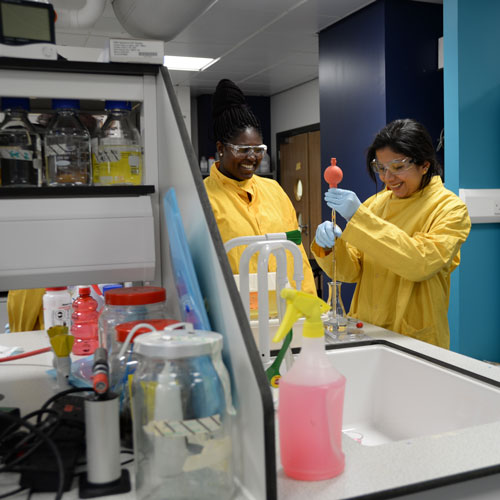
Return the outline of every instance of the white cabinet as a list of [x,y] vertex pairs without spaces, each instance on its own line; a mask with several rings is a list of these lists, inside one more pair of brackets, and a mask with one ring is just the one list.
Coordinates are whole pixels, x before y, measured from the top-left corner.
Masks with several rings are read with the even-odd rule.
[[7,64],[5,69],[0,63],[1,97],[30,97],[32,111],[46,112],[51,98],[65,98],[78,99],[83,103],[92,103],[101,113],[106,99],[131,101],[140,108],[140,119],[144,150],[144,184],[150,186],[150,195],[143,186],[94,188],[0,188],[0,231],[3,243],[0,247],[0,289],[26,288],[124,281],[141,281],[160,282],[159,251],[155,236],[159,234],[157,206],[158,173],[156,113],[156,67],[126,67],[114,73],[112,67],[119,68],[125,65],[109,65],[77,63],[52,63],[44,72],[45,62],[36,63],[37,69],[29,70],[29,62],[25,62],[24,69],[16,69]]
[[146,196],[80,197],[17,198],[0,199],[0,233],[3,237],[0,252],[0,275],[3,289],[42,287],[67,284],[154,280],[155,271],[154,221],[150,197]]
[[35,104],[37,99],[68,98],[93,101],[128,100],[140,106],[140,118],[144,150],[144,184],[155,188],[153,193],[144,194],[139,190],[125,195],[103,196],[101,191],[90,197],[74,191],[55,197],[40,190],[35,197],[24,194],[12,196],[0,191],[0,289],[112,281],[150,280],[167,288],[167,304],[176,302],[175,270],[171,265],[166,221],[161,207],[164,193],[171,188],[175,189],[189,249],[213,330],[224,336],[223,358],[230,373],[236,415],[233,430],[233,463],[237,483],[240,487],[238,498],[272,499],[277,497],[275,452],[274,411],[272,396],[244,309],[231,272],[203,184],[199,168],[168,72],[165,68],[153,66],[0,59],[0,95],[5,96],[30,97]]

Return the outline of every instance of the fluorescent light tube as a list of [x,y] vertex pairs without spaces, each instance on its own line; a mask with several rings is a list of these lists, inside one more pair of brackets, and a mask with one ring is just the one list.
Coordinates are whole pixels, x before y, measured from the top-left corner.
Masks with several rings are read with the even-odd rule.
[[220,59],[205,58],[197,57],[192,57],[170,56],[166,55],[164,58],[164,64],[169,70],[192,71],[202,71],[210,66]]

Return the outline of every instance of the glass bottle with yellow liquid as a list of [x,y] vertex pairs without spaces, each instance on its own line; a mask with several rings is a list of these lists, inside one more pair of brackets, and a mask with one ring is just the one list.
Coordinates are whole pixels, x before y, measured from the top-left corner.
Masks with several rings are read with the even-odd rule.
[[108,115],[94,143],[93,160],[93,179],[94,185],[142,185],[142,151],[141,138],[137,129],[132,123],[130,117],[131,103],[126,101],[108,101],[104,104]]

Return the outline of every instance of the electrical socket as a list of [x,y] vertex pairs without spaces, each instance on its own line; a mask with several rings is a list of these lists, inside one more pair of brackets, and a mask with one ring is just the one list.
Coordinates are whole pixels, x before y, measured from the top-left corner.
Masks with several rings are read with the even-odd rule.
[[500,215],[500,200],[494,200],[494,214],[496,215]]

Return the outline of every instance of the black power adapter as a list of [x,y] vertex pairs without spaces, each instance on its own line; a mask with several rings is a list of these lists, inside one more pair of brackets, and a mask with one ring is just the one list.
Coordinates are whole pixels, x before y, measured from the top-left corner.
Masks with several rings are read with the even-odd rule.
[[[59,414],[59,421],[54,424],[54,428],[48,430],[48,435],[57,449],[61,457],[64,470],[63,488],[65,492],[71,489],[77,460],[84,454],[85,438],[85,428],[83,407],[84,403],[84,398],[72,395],[65,395],[55,401],[50,408]],[[33,453],[26,453],[27,457],[22,463],[20,486],[24,488],[28,488],[33,492],[48,492],[57,491],[61,477],[60,471],[53,451],[46,443],[42,443]]]

